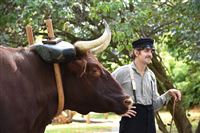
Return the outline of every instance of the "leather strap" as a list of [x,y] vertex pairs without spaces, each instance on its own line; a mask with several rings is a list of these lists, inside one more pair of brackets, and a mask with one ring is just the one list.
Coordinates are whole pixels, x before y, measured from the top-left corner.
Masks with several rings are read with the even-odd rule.
[[134,78],[134,72],[130,63],[129,67],[129,71],[131,79],[132,86],[134,98],[135,101],[133,102],[137,103],[136,92],[136,84]]
[[132,87],[133,90],[136,90],[136,84],[134,78],[134,72],[131,66],[132,65],[129,65],[130,77],[131,77]]

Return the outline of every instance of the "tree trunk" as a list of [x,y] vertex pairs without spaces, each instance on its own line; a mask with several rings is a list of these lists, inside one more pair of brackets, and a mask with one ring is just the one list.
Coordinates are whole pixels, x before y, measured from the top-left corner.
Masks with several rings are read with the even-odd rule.
[[[192,133],[192,127],[187,117],[186,116],[186,112],[184,108],[180,106],[182,105],[179,103],[180,104],[176,104],[176,106],[174,114],[174,121],[176,126],[179,133]],[[172,114],[173,106],[171,100],[167,107],[170,111],[171,115]]]
[[[151,69],[155,74],[157,78],[158,84],[158,90],[160,94],[161,94],[170,89],[173,88],[173,84],[168,76],[167,76],[165,68],[162,64],[162,60],[161,59],[158,55],[154,55],[154,57],[150,66]],[[187,117],[186,116],[186,112],[184,108],[182,107],[180,103],[176,103],[176,106],[174,114],[174,121],[176,126],[179,133],[192,133],[192,127]],[[171,115],[173,111],[173,102],[170,101],[167,106],[167,107],[170,111]]]

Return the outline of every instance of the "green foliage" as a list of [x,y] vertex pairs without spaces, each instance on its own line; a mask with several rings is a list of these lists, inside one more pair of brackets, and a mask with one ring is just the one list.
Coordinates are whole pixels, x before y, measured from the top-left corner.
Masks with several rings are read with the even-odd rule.
[[188,83],[183,91],[183,95],[185,96],[184,99],[185,103],[184,101],[185,107],[187,107],[200,106],[200,96],[199,98],[200,90],[200,76],[199,71],[200,73],[200,68],[199,66],[200,64],[191,64],[189,67],[189,68],[188,72],[190,76],[186,77],[186,81],[188,81]]
[[25,31],[25,26],[28,24],[32,24],[35,36],[44,35],[45,29],[44,20],[48,18],[52,18],[54,27],[55,35],[63,38],[63,39],[73,43],[78,40],[88,40],[96,38],[102,34],[104,26],[100,23],[102,19],[106,19],[110,26],[112,31],[112,38],[111,45],[102,53],[98,55],[100,61],[111,71],[120,65],[126,64],[131,62],[129,55],[129,51],[131,51],[131,42],[140,37],[151,37],[155,39],[157,51],[161,56],[168,70],[168,73],[176,86],[183,91],[184,97],[189,100],[184,101],[185,105],[195,105],[199,103],[200,99],[198,98],[200,87],[200,81],[199,77],[200,73],[199,69],[200,53],[199,43],[200,27],[200,13],[199,15],[200,7],[198,0],[192,0],[188,1],[176,0],[161,1],[153,0],[149,1],[143,0],[138,1],[130,0],[87,0],[83,1],[75,0],[23,0],[0,0],[0,43],[4,45],[15,47],[20,46],[27,46],[27,41]]

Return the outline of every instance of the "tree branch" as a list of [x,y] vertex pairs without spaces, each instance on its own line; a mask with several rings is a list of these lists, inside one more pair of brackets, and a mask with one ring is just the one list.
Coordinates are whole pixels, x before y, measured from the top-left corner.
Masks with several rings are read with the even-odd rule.
[[166,126],[163,122],[158,112],[155,114],[155,115],[157,122],[158,126],[161,132],[162,131],[164,133],[169,133],[166,128]]

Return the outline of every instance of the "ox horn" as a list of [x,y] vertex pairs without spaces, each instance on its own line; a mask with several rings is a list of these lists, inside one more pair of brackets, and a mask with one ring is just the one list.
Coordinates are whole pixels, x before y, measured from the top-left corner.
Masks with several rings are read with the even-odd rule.
[[110,42],[111,38],[111,32],[109,27],[106,21],[104,20],[103,20],[105,27],[104,33],[97,39],[89,41],[79,41],[74,44],[74,46],[82,52],[85,52],[89,50],[92,50],[93,53],[98,53],[104,50],[105,48],[106,50],[106,48]]

